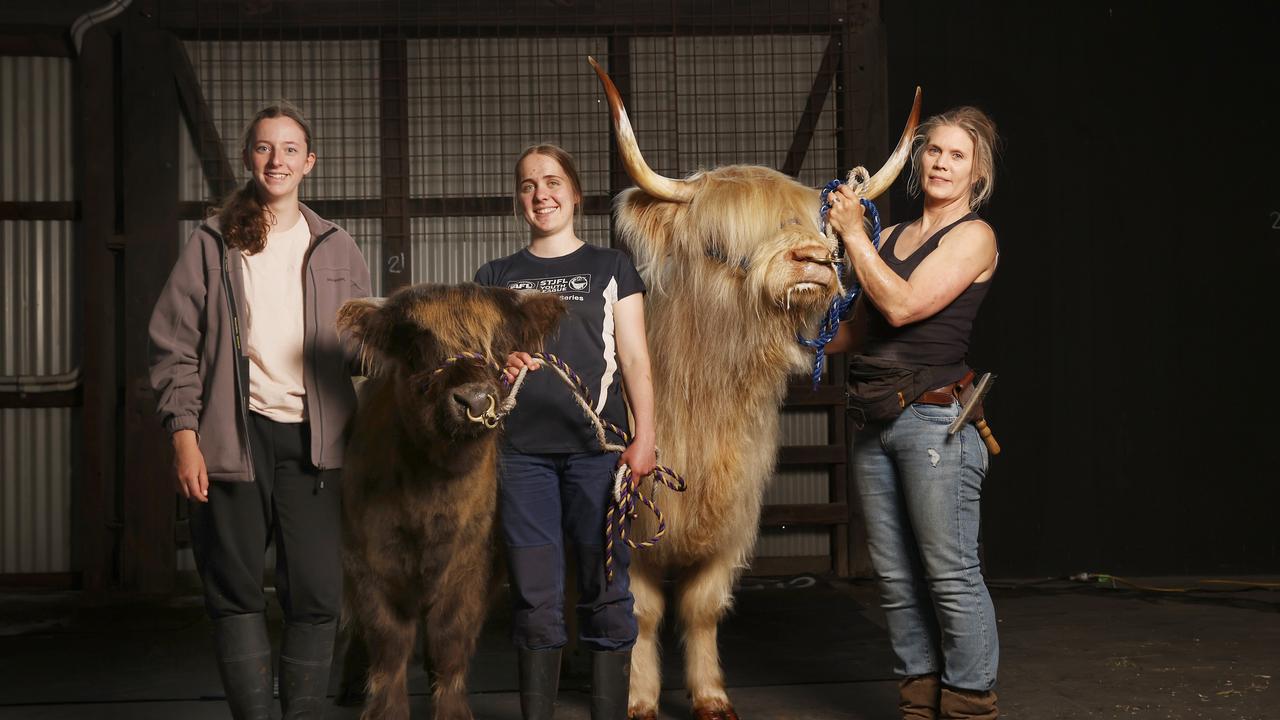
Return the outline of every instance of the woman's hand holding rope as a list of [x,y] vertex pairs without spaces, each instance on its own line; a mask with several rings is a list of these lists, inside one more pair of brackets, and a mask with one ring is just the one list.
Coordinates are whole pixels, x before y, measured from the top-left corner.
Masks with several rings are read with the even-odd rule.
[[[687,488],[683,478],[669,468],[657,464],[657,449],[653,438],[633,438],[623,429],[599,417],[591,406],[589,390],[573,370],[553,354],[514,352],[507,356],[506,367],[502,370],[504,381],[512,388],[501,414],[506,415],[514,406],[516,396],[527,372],[536,370],[548,364],[572,390],[576,402],[593,424],[599,444],[605,452],[621,452],[614,488],[614,498],[606,517],[606,577],[612,581],[614,536],[633,548],[644,548],[653,546],[666,532],[665,519],[652,498],[644,496],[639,489],[641,478],[652,477],[655,491],[659,483],[679,493]],[[627,519],[635,517],[637,501],[651,509],[657,520],[657,530],[652,538],[638,543],[628,536]],[[622,440],[626,447],[609,442],[605,434],[606,430]]]

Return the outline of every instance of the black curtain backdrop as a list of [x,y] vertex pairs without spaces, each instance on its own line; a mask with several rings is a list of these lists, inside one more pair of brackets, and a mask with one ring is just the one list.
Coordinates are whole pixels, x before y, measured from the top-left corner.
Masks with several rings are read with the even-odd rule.
[[[971,361],[1000,376],[988,403],[988,419],[1005,452],[994,459],[984,490],[983,541],[988,574],[995,577],[1057,576],[1082,571],[1142,574],[1280,573],[1280,408],[1274,335],[1280,289],[1273,279],[1280,264],[1280,153],[1276,153],[1277,9],[1272,5],[1236,9],[1217,2],[1177,11],[1165,4],[1035,3],[966,3],[886,0],[882,6],[888,44],[890,127],[906,116],[913,86],[922,85],[926,116],[960,104],[975,104],[993,115],[1005,139],[993,201],[984,213],[997,230],[1001,249],[999,272],[975,331]],[[892,221],[918,216],[920,204],[895,187]]]

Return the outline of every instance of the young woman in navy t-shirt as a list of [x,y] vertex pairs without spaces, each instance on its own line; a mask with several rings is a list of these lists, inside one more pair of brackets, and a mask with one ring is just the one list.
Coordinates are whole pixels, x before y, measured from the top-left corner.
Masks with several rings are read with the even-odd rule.
[[[644,285],[629,258],[618,250],[587,245],[575,234],[574,219],[582,201],[581,184],[571,155],[553,144],[528,147],[515,164],[515,208],[530,228],[530,246],[512,255],[487,263],[475,274],[476,283],[560,295],[569,309],[558,330],[544,340],[544,351],[557,356],[575,370],[589,390],[593,409],[603,420],[628,428],[628,405],[633,419],[632,440],[623,453],[602,451],[591,424],[555,372],[530,372],[522,385],[515,410],[507,417],[500,461],[500,496],[502,528],[507,547],[514,608],[514,641],[519,652],[522,713],[526,720],[552,717],[558,684],[561,650],[567,641],[563,612],[564,539],[577,555],[579,634],[582,645],[593,653],[592,720],[626,718],[630,653],[637,631],[627,573],[629,554],[624,543],[614,543],[613,580],[606,583],[604,558],[605,516],[612,499],[614,469],[626,463],[636,480],[652,472],[656,464],[652,382],[643,311]],[[524,351],[510,355],[506,372],[513,381],[521,368],[538,369],[540,363]]]

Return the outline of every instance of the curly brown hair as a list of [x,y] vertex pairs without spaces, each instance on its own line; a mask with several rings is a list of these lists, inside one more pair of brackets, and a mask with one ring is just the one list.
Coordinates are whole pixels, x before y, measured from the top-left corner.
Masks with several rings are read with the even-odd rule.
[[[264,249],[271,224],[269,212],[262,203],[255,179],[251,177],[245,184],[229,193],[218,206],[211,209],[209,214],[218,216],[224,240],[229,248],[240,250],[250,255],[257,254]],[[287,117],[297,122],[304,132],[307,153],[312,152],[312,136],[311,127],[297,107],[283,100],[259,110],[245,128],[241,141],[242,157],[248,157],[258,123],[265,119]]]

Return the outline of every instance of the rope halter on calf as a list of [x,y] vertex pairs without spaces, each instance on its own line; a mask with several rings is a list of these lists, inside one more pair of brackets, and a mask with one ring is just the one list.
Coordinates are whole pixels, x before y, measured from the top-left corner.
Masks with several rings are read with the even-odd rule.
[[[641,491],[628,466],[624,464],[618,468],[613,477],[613,500],[606,514],[605,561],[606,581],[611,584],[613,577],[613,561],[615,536],[630,547],[637,549],[652,547],[665,535],[667,529],[665,518],[652,497],[646,497]],[[576,403],[593,425],[598,443],[604,452],[624,452],[631,439],[629,433],[598,415],[592,406],[589,390],[573,369],[555,355],[547,353],[530,353],[531,357],[550,367],[571,390]],[[502,405],[495,410],[493,406],[479,420],[468,412],[468,418],[492,428],[515,408],[517,396],[529,369],[525,366],[520,371]],[[650,508],[657,521],[657,530],[651,538],[638,543],[629,536],[629,521],[638,515],[638,504]],[[667,467],[658,464],[648,477],[652,478],[654,496],[660,483],[673,491],[681,492],[688,488],[684,478]],[[465,352],[448,358],[432,373],[437,375],[460,360],[469,360],[493,367],[502,374],[502,366],[483,355]],[[606,431],[622,439],[622,444],[609,442]],[[502,379],[504,385],[509,383],[503,372]]]

